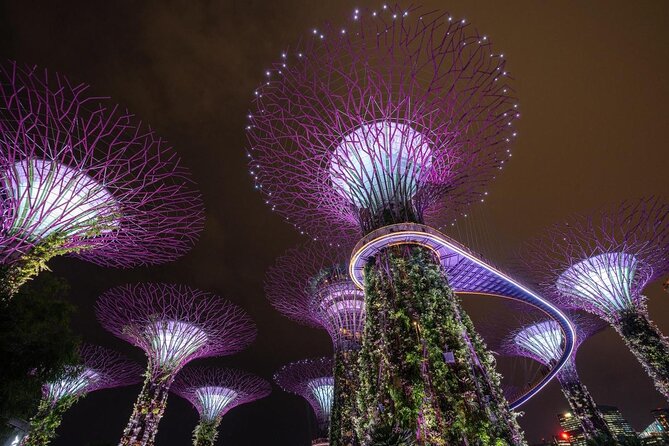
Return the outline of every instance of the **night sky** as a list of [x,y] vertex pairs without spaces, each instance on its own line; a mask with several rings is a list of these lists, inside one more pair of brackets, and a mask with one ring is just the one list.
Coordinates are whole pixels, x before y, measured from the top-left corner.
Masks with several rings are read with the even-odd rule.
[[[152,126],[175,146],[202,189],[207,210],[206,228],[194,249],[179,261],[158,267],[118,270],[102,268],[73,259],[54,260],[52,270],[71,281],[73,302],[80,308],[73,324],[84,340],[116,349],[144,364],[143,352],[106,333],[98,324],[92,311],[96,297],[112,286],[135,281],[175,281],[215,292],[243,306],[258,324],[259,336],[249,349],[232,357],[197,360],[199,364],[240,367],[268,379],[285,362],[332,352],[326,332],[302,327],[276,313],[263,296],[263,273],[278,255],[301,241],[299,235],[264,205],[246,170],[244,125],[255,85],[262,81],[264,68],[277,59],[284,48],[326,19],[345,24],[355,7],[379,7],[376,1],[98,1],[13,1],[0,5],[0,54],[4,57],[39,65],[91,84],[96,94],[109,95]],[[492,39],[495,48],[507,57],[521,106],[518,140],[508,169],[489,187],[490,197],[484,212],[498,244],[509,252],[543,227],[570,214],[623,199],[667,192],[669,105],[669,1],[490,1],[424,1],[426,7],[448,9],[455,17],[464,17]],[[638,431],[651,422],[650,409],[666,404],[616,334],[610,329],[584,344],[577,359],[581,377],[599,404],[617,405]],[[230,446],[271,444],[278,446],[308,445],[314,428],[307,402],[276,389],[269,398],[236,408],[223,418],[218,443]],[[53,446],[117,443],[140,386],[94,392],[67,412]],[[525,406],[521,423],[531,443],[559,431],[555,414],[568,406],[554,382]],[[172,395],[157,438],[157,446],[187,445],[197,420],[196,411],[185,401]],[[665,333],[669,332],[669,297],[657,282],[647,288],[651,316]],[[474,313],[487,316],[486,298],[467,303]]]

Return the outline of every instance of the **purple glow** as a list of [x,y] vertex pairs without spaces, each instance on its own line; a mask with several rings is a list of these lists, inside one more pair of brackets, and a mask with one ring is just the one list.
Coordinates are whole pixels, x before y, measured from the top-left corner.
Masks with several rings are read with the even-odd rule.
[[567,333],[564,351],[555,365],[545,377],[534,387],[509,405],[513,410],[523,404],[547,385],[569,358],[574,348],[576,334],[568,318],[557,307],[489,264],[482,258],[450,238],[427,226],[414,224],[397,224],[374,231],[362,239],[355,247],[349,265],[349,273],[353,281],[362,289],[362,275],[367,261],[388,246],[398,244],[416,244],[431,249],[439,259],[452,289],[457,293],[466,293],[481,294],[518,300],[536,307],[558,322],[563,332]]
[[7,61],[0,64],[0,244],[0,264],[15,263],[49,235],[58,234],[65,237],[64,248],[72,249],[71,255],[105,266],[126,267],[163,263],[174,260],[190,250],[204,225],[203,203],[187,169],[183,166],[175,152],[148,127],[106,99],[91,96],[86,85],[73,84],[65,77],[29,66]]
[[322,430],[326,430],[328,424],[332,404],[334,379],[333,374],[333,362],[331,358],[323,358],[307,359],[289,364],[283,367],[275,374],[274,379],[279,386],[288,392],[296,394],[306,399],[313,408]]
[[532,325],[528,326],[517,332],[513,338],[514,343],[518,348],[526,351],[527,355],[544,364],[549,365],[557,361],[563,355],[564,335],[562,329],[556,321],[545,321]]
[[311,243],[298,249],[293,249],[277,260],[276,264],[267,272],[265,289],[268,298],[274,307],[287,317],[309,326],[326,329],[332,340],[336,351],[359,348],[361,340],[365,317],[364,294],[349,278],[344,264],[348,251],[342,248],[335,248],[319,243]]
[[80,355],[82,363],[80,366],[68,366],[60,379],[44,384],[42,389],[44,398],[52,404],[57,403],[61,398],[69,396],[82,395],[98,390],[129,385],[140,382],[141,374],[141,367],[116,352],[101,347],[85,344],[80,348]]
[[558,302],[569,308],[582,309],[597,315],[611,323],[615,323],[622,311],[645,311],[645,304],[641,292],[648,283],[669,271],[669,205],[656,198],[648,198],[635,201],[623,202],[617,207],[603,210],[591,216],[576,216],[563,223],[551,226],[543,236],[531,240],[521,258],[527,270],[534,272],[545,293],[556,298]]
[[173,392],[190,402],[196,408],[202,420],[211,420],[224,415],[234,407],[260,399],[270,394],[271,386],[264,380],[242,370],[205,367],[194,367],[188,366],[178,374],[172,387]]
[[346,34],[333,25],[326,25],[266,71],[266,80],[257,88],[248,127],[250,172],[269,205],[302,231],[316,238],[336,241],[392,223],[429,220],[437,216],[443,219],[483,196],[485,185],[494,178],[510,155],[511,143],[516,134],[512,125],[519,115],[503,56],[495,53],[488,39],[484,39],[470,26],[461,21],[449,21],[446,12],[412,9],[411,14],[397,6],[388,6],[397,12],[397,19],[392,21],[370,14],[360,15]]
[[247,347],[255,337],[255,326],[244,311],[239,307],[215,295],[185,286],[155,283],[140,284],[115,287],[99,297],[96,307],[96,314],[103,327],[117,336],[144,350],[148,356],[150,368],[155,371],[177,371],[191,360],[202,357],[227,355],[235,353]]

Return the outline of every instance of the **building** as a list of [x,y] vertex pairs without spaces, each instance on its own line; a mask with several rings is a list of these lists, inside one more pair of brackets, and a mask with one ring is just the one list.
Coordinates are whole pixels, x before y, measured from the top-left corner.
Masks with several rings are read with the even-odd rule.
[[655,416],[655,420],[640,434],[640,437],[644,446],[669,446],[669,409],[663,408],[665,409],[657,409],[650,412]]
[[618,439],[634,438],[638,438],[636,431],[632,427],[626,419],[622,415],[617,407],[611,406],[598,406],[599,409],[603,416],[605,421],[614,435],[616,435]]
[[[568,437],[560,435],[556,437],[554,442],[556,445],[583,446],[587,446],[587,441],[584,435],[579,420],[570,412],[564,412],[557,415],[564,434]],[[616,406],[597,406],[612,433],[619,439],[638,438],[637,434],[629,423],[622,415]],[[669,409],[658,409],[656,418],[661,416],[665,423],[669,423]]]
[[562,445],[577,446],[586,446],[586,439],[583,433],[581,425],[577,417],[576,417],[570,412],[564,412],[559,414],[558,415],[558,419],[563,431],[561,434],[555,437],[554,444],[562,446]]

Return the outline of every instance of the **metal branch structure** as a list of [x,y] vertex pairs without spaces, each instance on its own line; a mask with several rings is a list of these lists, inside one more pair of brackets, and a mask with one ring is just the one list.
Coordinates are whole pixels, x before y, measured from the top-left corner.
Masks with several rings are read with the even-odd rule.
[[[591,395],[578,376],[576,365],[576,356],[578,348],[584,341],[606,327],[606,323],[600,319],[590,315],[571,313],[570,317],[576,330],[576,344],[568,361],[560,370],[557,375],[562,391],[570,406],[573,413],[579,421],[585,438],[593,441],[598,440],[613,445],[617,444],[615,435],[610,430]],[[559,324],[553,320],[541,320],[524,326],[516,330],[504,340],[502,351],[508,354],[522,356],[533,359],[548,367],[553,366],[560,358],[564,349],[565,341],[564,333]]]
[[154,444],[155,436],[167,402],[168,392],[176,375],[183,366],[195,359],[205,357],[231,355],[244,349],[255,339],[256,331],[254,324],[243,309],[213,294],[185,286],[159,283],[141,283],[113,288],[102,295],[97,301],[96,315],[103,327],[118,337],[144,350],[148,359],[148,367],[146,371],[144,386],[135,404],[133,413],[120,441],[120,446],[145,446]]
[[[484,199],[486,184],[498,174],[511,153],[511,144],[516,134],[512,124],[519,116],[504,55],[492,49],[489,37],[478,33],[468,22],[441,12],[394,6],[354,12],[351,23],[340,28],[330,24],[316,29],[297,48],[283,53],[281,59],[266,71],[266,80],[257,88],[248,126],[250,172],[269,206],[304,233],[335,245],[355,236],[365,235],[360,248],[379,241],[378,254],[366,260],[365,275],[366,323],[361,352],[361,383],[357,397],[362,409],[357,419],[360,441],[379,439],[380,432],[414,432],[419,445],[475,442],[483,435],[500,444],[523,444],[522,435],[502,393],[491,356],[452,292],[435,252],[414,239],[384,244],[388,234],[411,222],[426,232],[425,222],[435,223],[455,214],[472,201]],[[455,356],[453,363],[443,360]]]
[[268,298],[274,307],[287,317],[305,325],[325,329],[332,339],[334,350],[334,397],[329,432],[330,444],[359,445],[353,423],[355,415],[355,392],[358,387],[357,376],[357,363],[363,335],[365,314],[364,293],[353,282],[349,276],[347,263],[349,250],[330,246],[324,243],[313,242],[299,248],[291,249],[270,268],[266,274],[265,291]]
[[333,359],[327,357],[300,360],[284,366],[274,375],[274,380],[283,390],[300,396],[308,401],[315,413],[319,429],[319,438],[313,440],[312,445],[328,444],[327,438],[334,394]]
[[268,382],[252,374],[240,370],[205,367],[186,367],[176,378],[171,390],[178,395],[187,400],[193,405],[200,415],[200,421],[193,433],[193,446],[214,446],[218,434],[218,430],[222,417],[234,407],[266,397],[271,393],[271,387]]
[[12,61],[0,64],[0,266],[3,270],[2,292],[7,299],[27,280],[46,267],[46,262],[55,255],[68,254],[103,266],[120,267],[157,264],[174,260],[191,249],[204,225],[203,202],[188,169],[184,167],[175,151],[152,130],[128,112],[106,99],[90,95],[87,85],[74,83],[64,76]]
[[24,446],[43,446],[49,444],[62,420],[62,415],[73,405],[87,394],[94,391],[140,383],[142,370],[140,366],[112,350],[97,346],[85,344],[78,350],[81,361],[79,365],[67,366],[58,380],[43,384],[42,391],[43,395],[36,414],[31,418],[29,435],[25,437],[20,444]]
[[545,292],[552,295],[565,307],[585,310],[600,317],[613,326],[653,380],[658,391],[669,399],[669,341],[649,319],[645,297],[641,293],[646,285],[669,271],[669,205],[658,198],[646,198],[635,201],[627,201],[614,208],[606,209],[592,215],[576,216],[565,222],[554,225],[547,230],[545,235],[530,241],[522,256],[527,268],[535,271]]

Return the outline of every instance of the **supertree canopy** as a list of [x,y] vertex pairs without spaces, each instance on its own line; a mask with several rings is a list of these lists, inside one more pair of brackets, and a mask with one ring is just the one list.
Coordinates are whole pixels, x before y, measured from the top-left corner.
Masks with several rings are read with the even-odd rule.
[[301,360],[284,366],[274,375],[274,380],[283,390],[300,396],[307,400],[313,409],[318,423],[320,438],[313,440],[312,445],[328,444],[326,439],[328,432],[334,394],[333,359],[324,357]]
[[11,62],[0,63],[0,266],[3,271],[1,292],[8,298],[28,279],[46,267],[46,262],[55,255],[69,254],[100,265],[122,267],[163,263],[178,258],[191,248],[204,225],[203,203],[187,169],[183,166],[175,152],[149,128],[126,111],[102,98],[91,96],[86,85],[72,83],[67,77]]
[[203,367],[186,367],[177,377],[172,388],[173,392],[189,401],[196,409],[200,416],[200,421],[193,433],[193,446],[211,446],[215,444],[219,426],[222,418],[227,412],[236,406],[263,398],[271,393],[271,385],[264,380],[254,375],[240,370]]
[[[589,337],[605,328],[606,324],[601,320],[591,316],[572,313],[570,317],[577,333],[575,346],[569,359],[557,374],[557,378],[573,413],[579,421],[586,439],[604,441],[608,444],[616,444],[615,437],[607,425],[594,400],[578,376],[576,365],[576,356],[578,347]],[[548,366],[554,365],[561,356],[565,343],[564,331],[555,320],[543,320],[538,322],[529,323],[512,333],[504,342],[503,349],[506,353],[528,357]]]
[[528,268],[536,271],[546,292],[553,294],[564,306],[585,310],[602,318],[614,327],[654,381],[657,389],[669,399],[669,342],[649,319],[645,298],[641,293],[646,284],[658,278],[669,270],[669,205],[656,198],[650,198],[631,202],[625,202],[615,208],[604,210],[594,215],[574,217],[569,221],[551,226],[544,236],[530,241],[523,256]]
[[[471,25],[444,12],[386,6],[376,11],[355,11],[351,25],[340,27],[328,25],[316,30],[299,48],[283,53],[281,60],[266,72],[267,80],[258,88],[248,127],[250,171],[269,205],[302,231],[335,244],[355,233],[365,235],[354,252],[374,243],[378,250],[366,260],[365,274],[366,324],[360,356],[361,382],[357,397],[359,403],[358,432],[361,441],[383,441],[381,432],[413,432],[419,444],[438,445],[479,441],[506,444],[522,443],[521,434],[503,396],[492,358],[449,286],[438,257],[423,242],[429,230],[422,223],[439,220],[485,195],[485,185],[494,177],[508,157],[515,132],[512,125],[518,114],[503,54],[494,51],[487,36],[479,34]],[[406,235],[402,242],[390,241],[387,235],[400,232]],[[453,353],[454,362],[445,361]]]
[[141,367],[113,351],[97,346],[84,344],[80,349],[79,353],[81,364],[74,366],[67,366],[59,379],[44,384],[42,388],[43,395],[36,414],[30,421],[30,432],[22,441],[21,445],[28,446],[47,445],[52,440],[65,412],[75,403],[87,394],[94,391],[104,389],[134,384],[140,382],[141,372]]
[[353,422],[355,411],[355,392],[358,386],[357,377],[358,352],[361,346],[365,315],[364,294],[352,281],[348,273],[348,255],[350,251],[315,242],[300,248],[291,249],[268,270],[265,285],[265,291],[272,305],[289,318],[306,325],[326,329],[332,339],[334,348],[334,397],[329,431],[331,444],[358,445]]
[[255,338],[255,325],[241,308],[213,294],[185,286],[155,283],[120,286],[109,290],[98,299],[96,313],[99,321],[108,331],[145,351],[148,359],[148,365],[143,388],[135,404],[133,413],[120,441],[121,446],[152,445],[165,408],[170,387],[178,371],[191,360],[203,357],[230,355],[246,348]]

